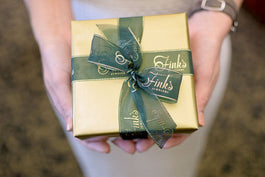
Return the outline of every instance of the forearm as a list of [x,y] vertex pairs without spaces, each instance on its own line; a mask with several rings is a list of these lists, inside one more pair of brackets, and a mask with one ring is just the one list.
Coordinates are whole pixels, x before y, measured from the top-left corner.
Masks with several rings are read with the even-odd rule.
[[70,44],[70,23],[73,18],[70,0],[33,0],[24,0],[28,8],[30,16],[31,23],[36,40],[40,47],[40,48],[57,42],[58,41],[62,42],[62,40]]

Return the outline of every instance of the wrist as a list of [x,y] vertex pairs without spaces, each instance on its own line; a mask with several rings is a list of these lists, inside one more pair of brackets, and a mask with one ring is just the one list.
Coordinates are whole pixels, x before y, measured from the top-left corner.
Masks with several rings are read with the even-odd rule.
[[225,14],[221,12],[211,11],[200,11],[193,15],[189,20],[189,24],[190,28],[191,36],[199,34],[199,35],[203,34],[207,36],[209,37],[207,38],[220,39],[224,39],[229,32],[230,32],[230,28],[233,22],[231,18]]
[[238,14],[241,0],[199,0],[195,5],[190,15],[191,16],[196,13],[201,11],[205,11],[220,12],[227,15],[227,16],[231,18],[233,22],[230,29],[232,32],[236,32],[237,31],[238,23]]
[[37,42],[41,51],[48,50],[52,48],[57,48],[61,46],[69,46],[69,48],[71,44],[70,41],[70,36],[69,38],[65,36],[57,35],[50,35],[48,36],[41,36],[41,38],[38,38],[36,37]]

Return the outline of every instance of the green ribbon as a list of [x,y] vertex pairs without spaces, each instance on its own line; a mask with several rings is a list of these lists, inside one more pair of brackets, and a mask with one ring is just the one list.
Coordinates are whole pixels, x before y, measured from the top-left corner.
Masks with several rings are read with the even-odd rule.
[[[119,106],[119,117],[120,135],[125,139],[138,138],[147,136],[146,131],[160,148],[162,148],[166,142],[173,134],[177,126],[163,105],[159,100],[171,103],[175,103],[177,102],[179,90],[182,79],[182,73],[174,70],[163,68],[163,65],[157,59],[157,67],[147,67],[140,71],[139,72],[142,62],[142,53],[140,48],[140,44],[142,37],[143,26],[142,17],[135,17],[133,18],[123,18],[119,19],[119,25],[97,25],[99,29],[103,32],[105,38],[98,35],[94,35],[91,46],[91,53],[87,61],[97,65],[97,70],[93,69],[89,71],[90,79],[106,79],[127,78],[124,82],[121,90]],[[76,71],[84,66],[72,62],[72,66]],[[82,76],[75,73],[73,79],[74,81],[76,78],[86,79],[87,73]],[[81,61],[85,59],[85,57],[81,57]],[[84,70],[86,66],[80,69]],[[128,123],[128,120],[133,120]]]

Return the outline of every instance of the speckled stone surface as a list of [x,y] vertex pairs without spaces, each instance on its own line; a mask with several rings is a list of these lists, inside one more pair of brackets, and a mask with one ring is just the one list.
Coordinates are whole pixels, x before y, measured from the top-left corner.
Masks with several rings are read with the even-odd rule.
[[257,21],[257,20],[242,8],[239,20],[240,27],[237,33],[231,36],[233,53],[232,69],[230,75],[227,91],[220,109],[215,123],[212,128],[205,154],[201,163],[199,173],[201,177],[265,177],[265,25]]
[[77,177],[81,175],[78,165],[65,138],[59,123],[53,112],[48,100],[43,83],[40,57],[38,49],[33,37],[26,10],[22,0],[5,0],[0,2],[0,97],[1,95],[0,104],[0,177]]
[[[34,40],[23,1],[19,0],[2,0],[0,6],[0,97],[0,177],[75,177],[82,176],[80,170],[49,103],[42,80],[41,63],[38,48]],[[199,168],[199,177],[263,177],[265,172],[265,96],[265,25],[258,22],[246,11],[242,10],[240,16],[240,28],[237,34],[232,36],[233,44],[233,58],[231,75],[227,91],[211,132],[206,150]]]

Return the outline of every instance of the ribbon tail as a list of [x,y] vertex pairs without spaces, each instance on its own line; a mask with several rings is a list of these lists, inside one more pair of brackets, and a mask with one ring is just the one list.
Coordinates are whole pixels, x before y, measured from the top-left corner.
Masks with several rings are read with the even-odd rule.
[[119,128],[120,136],[124,139],[126,139],[147,138],[147,133],[143,125],[142,124],[139,113],[136,106],[134,99],[130,91],[130,89],[126,80],[123,84],[120,95],[119,106]]
[[164,106],[160,101],[154,94],[149,95],[151,94],[147,93],[144,89],[134,89],[131,85],[131,92],[133,96],[138,111],[141,119],[141,121],[145,129],[149,135],[160,148],[164,148],[163,147],[167,141],[173,134],[177,126],[167,111]]

